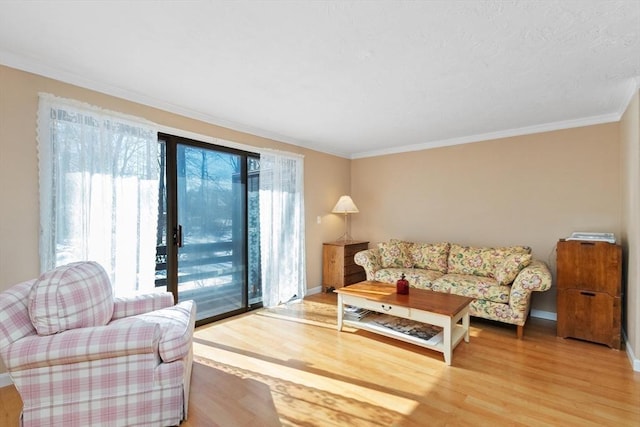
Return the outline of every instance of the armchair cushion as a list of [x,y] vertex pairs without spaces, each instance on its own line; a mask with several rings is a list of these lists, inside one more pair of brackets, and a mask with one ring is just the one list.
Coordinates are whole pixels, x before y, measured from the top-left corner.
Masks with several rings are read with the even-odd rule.
[[29,315],[38,335],[50,335],[71,329],[106,325],[111,319],[113,312],[113,295],[110,280],[103,268],[96,262],[76,262],[52,270],[41,275],[34,284],[29,295]]

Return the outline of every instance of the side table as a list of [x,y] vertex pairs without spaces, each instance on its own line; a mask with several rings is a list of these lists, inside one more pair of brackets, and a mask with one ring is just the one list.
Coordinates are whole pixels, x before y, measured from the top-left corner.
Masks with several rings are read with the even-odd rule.
[[343,287],[347,285],[360,282],[366,280],[366,274],[363,267],[355,264],[354,255],[358,252],[368,249],[368,241],[340,241],[323,243],[323,270],[322,285],[324,291],[330,291],[334,289]]

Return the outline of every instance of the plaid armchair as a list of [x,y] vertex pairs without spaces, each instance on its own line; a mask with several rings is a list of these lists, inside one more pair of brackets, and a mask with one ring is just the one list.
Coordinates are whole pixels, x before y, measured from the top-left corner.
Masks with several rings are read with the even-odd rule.
[[169,293],[142,295],[130,298],[114,298],[110,281],[102,267],[95,262],[80,262],[64,266],[43,274],[40,278],[18,284],[0,294],[0,355],[23,401],[22,425],[27,426],[162,426],[177,425],[187,417],[189,389],[192,361],[192,339],[195,321],[195,304],[192,300],[173,305],[173,296]]

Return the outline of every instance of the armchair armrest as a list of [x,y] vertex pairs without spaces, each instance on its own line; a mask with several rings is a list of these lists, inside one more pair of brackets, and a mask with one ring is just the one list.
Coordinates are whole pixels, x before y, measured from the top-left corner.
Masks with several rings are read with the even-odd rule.
[[551,273],[545,263],[537,260],[533,260],[530,265],[521,270],[512,284],[509,305],[515,311],[527,313],[530,302],[530,296],[533,291],[545,291],[550,289],[552,284],[552,278]]
[[375,280],[375,272],[381,269],[381,264],[379,252],[378,248],[372,248],[367,250],[361,251],[355,254],[354,258],[354,262],[360,266],[364,267],[366,274],[367,280]]
[[196,304],[194,300],[189,300],[178,303],[174,306],[151,312],[136,316],[136,318],[159,325],[161,329],[161,337],[159,343],[159,355],[164,362],[170,362],[181,359],[187,355],[191,349],[196,316]]
[[35,335],[26,337],[15,342],[2,350],[3,356],[9,371],[15,371],[49,366],[75,363],[134,354],[157,353],[158,345],[160,338],[160,326],[137,319],[124,319],[118,322],[104,326],[82,328],[65,331],[57,334],[45,336]]
[[150,293],[124,297],[118,297],[114,298],[114,310],[112,318],[112,321],[118,319],[137,315],[173,306],[174,304],[173,294],[169,292],[165,292],[161,293]]

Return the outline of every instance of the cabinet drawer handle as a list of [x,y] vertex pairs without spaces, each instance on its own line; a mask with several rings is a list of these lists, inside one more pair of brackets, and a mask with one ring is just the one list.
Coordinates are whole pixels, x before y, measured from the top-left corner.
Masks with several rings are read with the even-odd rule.
[[581,295],[590,296],[590,297],[594,297],[597,295],[594,293],[590,292],[580,291]]
[[388,312],[389,311],[392,309],[392,306],[388,306],[384,304],[382,304],[381,307],[383,310]]

